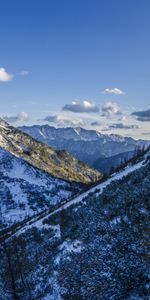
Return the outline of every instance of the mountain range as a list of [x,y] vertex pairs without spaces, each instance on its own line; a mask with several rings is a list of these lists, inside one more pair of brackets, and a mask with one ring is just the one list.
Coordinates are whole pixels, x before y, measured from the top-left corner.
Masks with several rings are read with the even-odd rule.
[[66,150],[71,154],[78,159],[102,172],[109,173],[112,167],[116,167],[123,160],[131,158],[134,154],[136,148],[145,146],[149,145],[149,141],[143,140],[135,140],[129,137],[123,137],[118,135],[110,134],[112,135],[101,134],[100,132],[93,130],[87,130],[80,127],[76,128],[58,128],[52,127],[48,125],[35,125],[33,126],[26,126],[20,127],[20,130],[29,134],[34,138],[45,143],[50,146],[58,150]]

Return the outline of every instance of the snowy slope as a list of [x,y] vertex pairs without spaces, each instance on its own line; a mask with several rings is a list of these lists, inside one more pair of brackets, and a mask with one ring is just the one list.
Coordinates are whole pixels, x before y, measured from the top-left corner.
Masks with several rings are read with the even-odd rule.
[[41,211],[50,207],[70,197],[75,193],[80,190],[80,186],[78,184],[72,183],[55,178],[46,173],[39,170],[30,165],[22,159],[16,157],[4,149],[0,148],[0,217],[1,225],[10,225],[14,224],[14,222],[22,220],[26,217],[30,216]]
[[50,217],[56,215],[61,212],[68,209],[69,207],[74,206],[81,202],[81,203],[84,202],[85,203],[89,196],[93,195],[96,196],[100,196],[103,192],[105,189],[109,189],[109,187],[112,183],[122,179],[130,174],[134,173],[135,171],[145,167],[148,163],[148,159],[147,158],[150,154],[148,151],[141,160],[133,165],[131,164],[127,165],[122,171],[115,173],[109,178],[103,182],[100,183],[89,189],[85,192],[82,193],[70,200],[66,201],[66,203],[59,206],[60,207],[55,209],[51,212],[46,212],[43,217],[43,214],[41,218],[41,219],[37,221],[37,217],[35,215],[35,220],[34,217],[32,221],[28,222],[24,225],[22,227],[18,232],[17,230],[17,235],[21,234],[30,228],[34,227],[35,226],[38,228],[40,228],[45,220]]

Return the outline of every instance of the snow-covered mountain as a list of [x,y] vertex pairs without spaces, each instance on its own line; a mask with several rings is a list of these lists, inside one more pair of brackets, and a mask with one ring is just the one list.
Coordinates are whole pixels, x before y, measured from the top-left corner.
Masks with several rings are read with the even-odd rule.
[[0,146],[14,155],[21,158],[29,163],[33,166],[41,170],[46,172],[52,176],[62,179],[70,181],[80,182],[85,184],[89,184],[99,180],[102,176],[101,174],[73,157],[66,151],[57,151],[43,143],[37,141],[33,138],[27,134],[9,125],[1,119],[0,121]]
[[[112,157],[118,155],[118,159],[122,157],[122,153],[126,153],[128,159],[129,153],[134,150],[139,146],[148,145],[149,143],[148,141],[140,140],[137,141],[129,137],[124,137],[117,135],[104,135],[97,131],[93,130],[86,130],[80,127],[76,128],[55,128],[48,125],[37,125],[29,127],[26,126],[20,127],[21,130],[29,134],[36,139],[45,143],[48,145],[60,150],[64,149],[74,156],[78,159],[88,164],[93,167],[93,166],[99,170],[103,169],[103,158]],[[104,169],[107,171],[114,165],[115,161],[111,160],[111,165]],[[100,167],[102,162],[102,168]],[[98,164],[95,162],[98,161]]]
[[46,299],[57,300],[75,299],[116,300],[122,299],[129,300],[133,299],[144,300],[149,300],[150,292],[150,276],[149,272],[150,266],[149,247],[150,249],[149,236],[150,210],[150,149],[138,157],[130,162],[126,167],[87,191],[69,200],[66,204],[62,204],[51,212],[28,221],[21,225],[19,229],[13,228],[9,239],[6,234],[1,235],[0,256],[4,258],[0,262],[0,294],[3,300],[22,299],[27,300]]

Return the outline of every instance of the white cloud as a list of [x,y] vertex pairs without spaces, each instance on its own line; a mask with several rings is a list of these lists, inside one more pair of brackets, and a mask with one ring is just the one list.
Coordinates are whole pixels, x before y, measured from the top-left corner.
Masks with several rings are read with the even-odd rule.
[[19,74],[23,76],[27,76],[29,73],[29,71],[27,70],[22,70]]
[[92,113],[92,112],[94,113],[99,112],[99,107],[92,102],[90,101],[86,101],[86,100],[82,102],[73,101],[71,104],[67,104],[61,109],[64,111],[69,111],[77,113]]
[[125,91],[124,93],[121,89],[117,88],[106,88],[103,92],[107,94],[120,95],[125,95]]
[[24,121],[28,121],[29,119],[29,117],[27,113],[25,112],[21,112],[15,116],[4,116],[3,118],[6,122],[11,123],[20,122]]
[[112,117],[116,115],[120,115],[121,113],[121,112],[117,104],[112,102],[106,102],[102,107],[102,115],[108,117]]
[[1,66],[0,71],[0,81],[2,82],[6,82],[10,81],[13,77],[13,75],[6,72],[5,68],[2,68]]

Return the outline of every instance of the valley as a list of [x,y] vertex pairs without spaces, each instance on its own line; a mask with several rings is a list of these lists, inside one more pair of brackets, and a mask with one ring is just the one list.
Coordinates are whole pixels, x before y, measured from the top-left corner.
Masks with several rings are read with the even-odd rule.
[[[97,171],[74,158],[65,151],[56,150],[47,146],[1,120],[0,135],[0,222],[1,226],[0,235],[0,254],[3,259],[0,262],[0,294],[3,300],[35,300],[39,299],[48,300],[93,299],[97,300],[120,299],[129,299],[133,298],[148,300],[149,288],[149,275],[147,271],[149,267],[148,250],[149,246],[148,237],[150,186],[150,152],[149,147],[142,147],[128,156],[124,156],[124,160],[112,170],[111,174],[107,175]],[[43,159],[43,149],[46,154]]]

